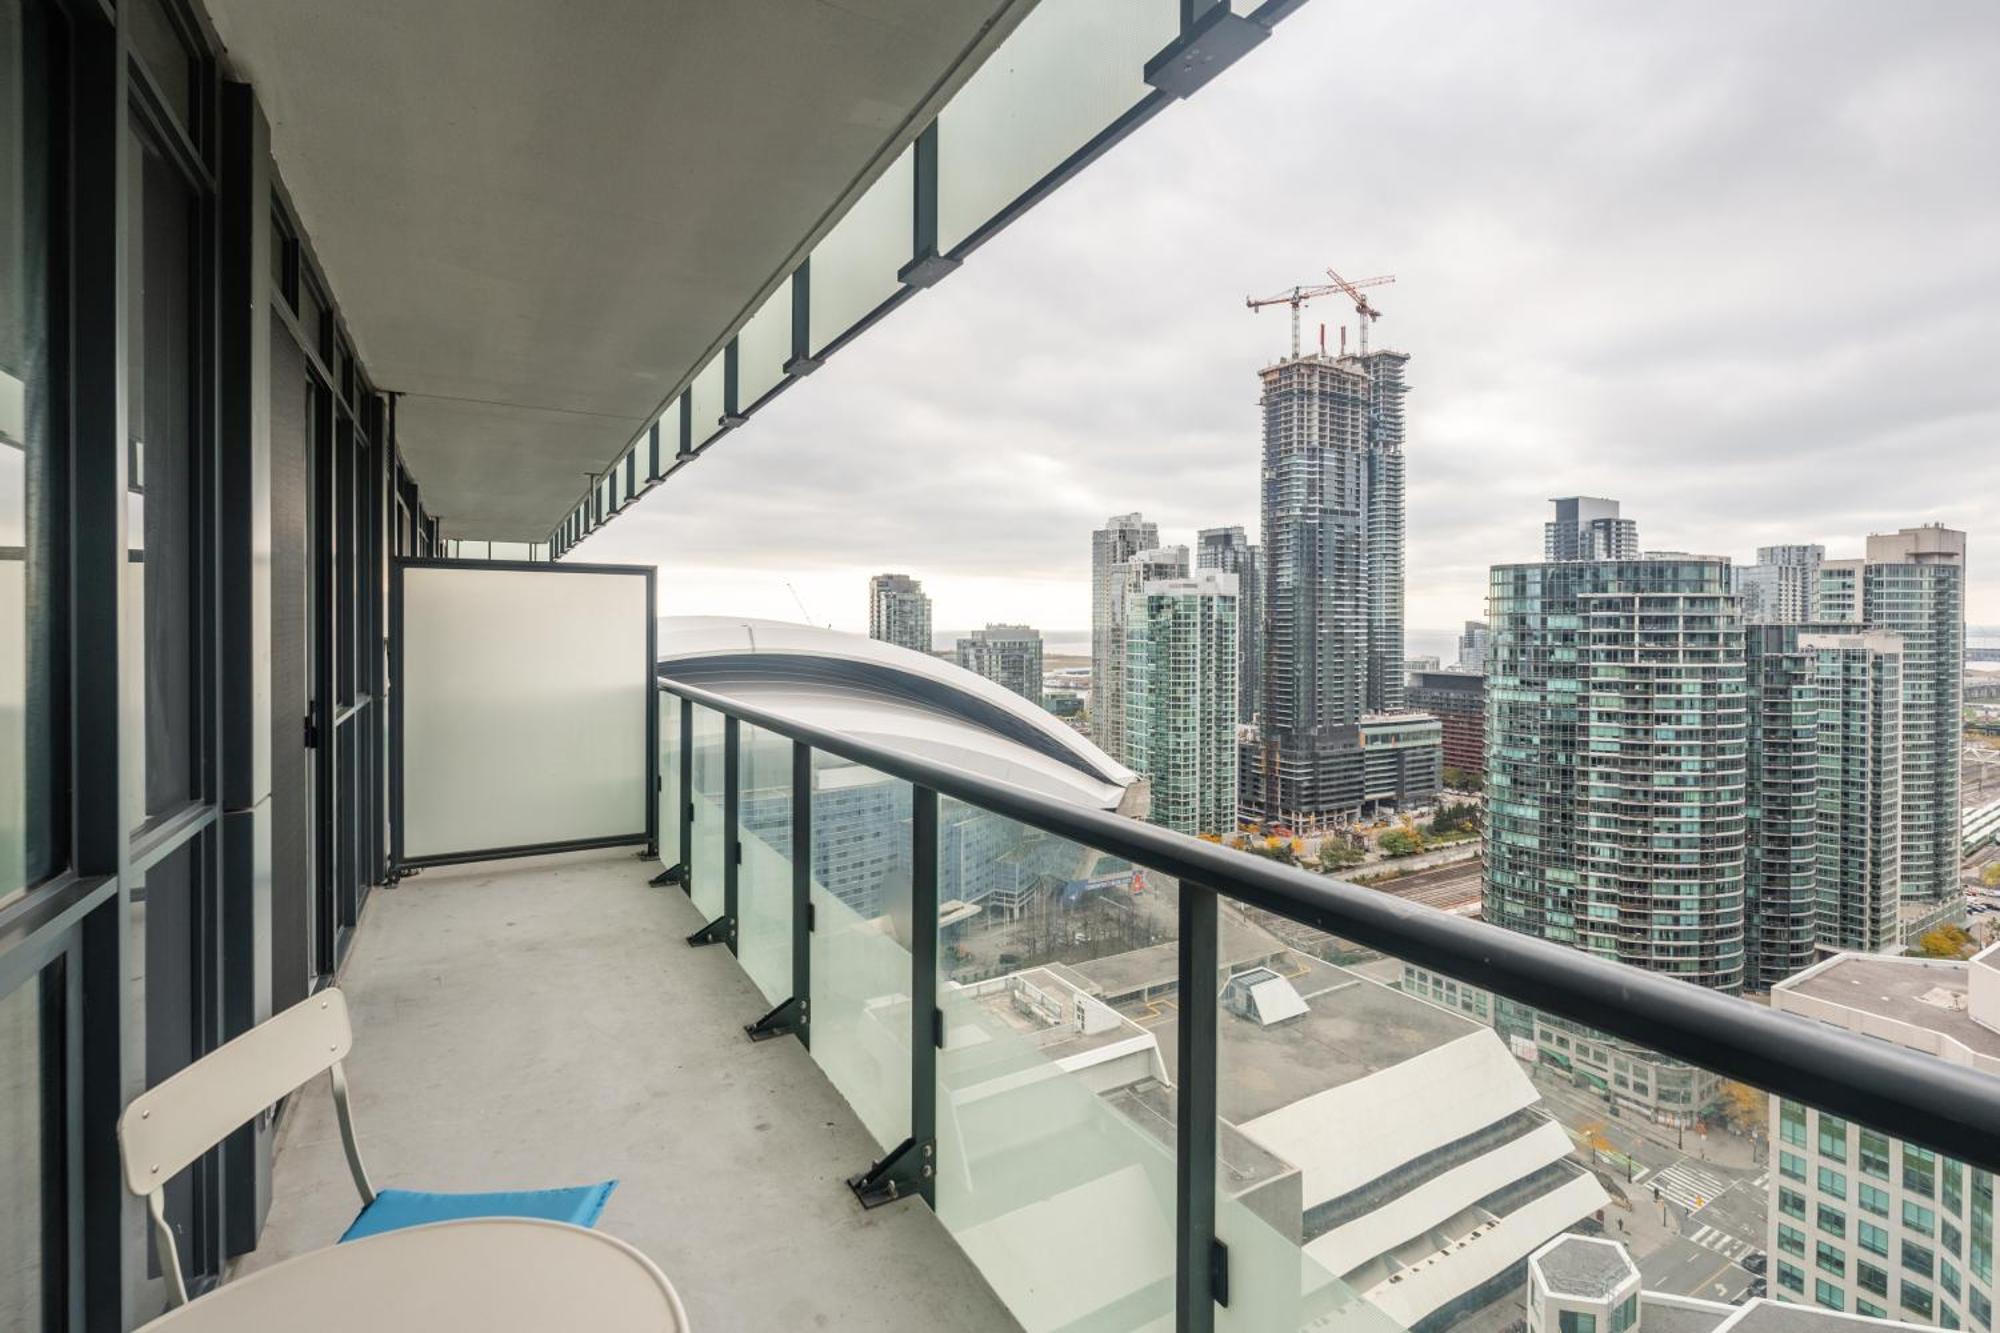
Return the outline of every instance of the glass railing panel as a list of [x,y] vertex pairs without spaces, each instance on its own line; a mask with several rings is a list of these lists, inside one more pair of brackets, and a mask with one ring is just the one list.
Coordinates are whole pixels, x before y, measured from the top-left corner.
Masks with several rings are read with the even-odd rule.
[[1129,863],[947,797],[939,802],[939,997],[947,1038],[938,1059],[936,1212],[1017,1319],[1030,1331],[1171,1329],[1174,1325],[1175,1157],[1175,1003],[1179,963],[1176,890],[1170,883],[1136,872]]
[[893,162],[811,252],[809,271],[809,342],[814,356],[901,289],[898,274],[913,258],[914,150],[911,146]]
[[792,764],[793,741],[745,723],[740,729],[739,835],[743,853],[738,875],[738,961],[774,1007],[792,995],[792,821],[793,817]]
[[697,704],[692,707],[692,789],[690,794],[693,816],[689,837],[689,893],[704,920],[713,920],[723,914],[726,900],[724,840],[724,811],[726,726],[723,714]]
[[1151,93],[1142,76],[1146,63],[1180,34],[1179,0],[1043,0],[949,102],[939,115],[939,250],[949,251]]
[[818,752],[813,755],[811,817],[814,927],[811,939],[811,1054],[885,1151],[910,1135],[911,925],[911,785],[869,768]]
[[659,697],[658,758],[659,793],[657,823],[660,857],[663,869],[679,865],[682,855],[680,816],[684,799],[681,784],[681,756],[684,740],[682,733],[682,700],[675,694],[662,690]]
[[721,432],[720,420],[725,408],[726,366],[724,353],[718,350],[712,359],[694,378],[689,388],[690,418],[691,428],[690,447],[700,447]]
[[784,378],[784,367],[792,353],[793,307],[793,284],[788,278],[774,290],[738,334],[738,405],[746,411]]

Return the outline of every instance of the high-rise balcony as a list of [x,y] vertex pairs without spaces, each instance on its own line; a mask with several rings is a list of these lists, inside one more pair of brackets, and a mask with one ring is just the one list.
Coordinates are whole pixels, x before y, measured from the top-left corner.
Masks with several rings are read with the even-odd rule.
[[[0,811],[0,1327],[127,1333],[190,1292],[165,1329],[201,1329],[341,1255],[403,1252],[396,1232],[335,1246],[358,1204],[337,1122],[346,1103],[378,1184],[456,1192],[618,1181],[592,1233],[659,1267],[699,1329],[1505,1329],[1548,1242],[1628,1220],[1646,1258],[1680,1242],[1717,1257],[1697,1291],[1669,1272],[1661,1293],[1721,1328],[1762,1238],[1762,1095],[1870,1126],[1987,1175],[2000,1161],[2000,1086],[1987,1071],[1169,832],[1131,817],[1125,771],[1016,698],[863,655],[800,654],[766,677],[774,634],[661,676],[651,568],[593,567],[591,537],[743,432],[810,375],[838,382],[842,351],[951,274],[1063,184],[1283,29],[1296,0],[872,0],[862,5],[286,4],[271,0],[0,0],[1,206],[0,460],[8,464]],[[174,1092],[341,992],[355,1037],[335,1078],[317,1045],[296,1089],[205,1126],[180,1171],[120,1150]],[[476,1252],[465,1270],[392,1265],[359,1290],[326,1281],[260,1328],[438,1327],[484,1286],[577,1277]],[[1728,980],[1735,937],[1624,916],[1606,930],[1675,938],[1663,967]],[[1667,1143],[1706,1113],[1735,1209],[1710,1213],[1704,1160]],[[1632,1061],[1705,1072],[1670,1113],[1632,1087]],[[1596,886],[1514,907],[1573,939]],[[1473,1000],[1438,1003],[1405,980],[1405,963]],[[1641,1170],[1689,1226],[1650,1209]],[[1592,1035],[1543,1045],[1544,1018]]]

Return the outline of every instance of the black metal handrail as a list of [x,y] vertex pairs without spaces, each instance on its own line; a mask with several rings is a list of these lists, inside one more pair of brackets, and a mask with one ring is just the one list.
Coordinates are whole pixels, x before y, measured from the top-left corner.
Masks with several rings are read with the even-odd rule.
[[1105,811],[1082,807],[838,733],[664,677],[660,686],[679,697],[768,731],[1214,891],[1223,897],[1269,911],[1736,1080],[1795,1099],[1986,1169],[2000,1171],[2000,1081],[1966,1066],[1657,974],[1465,919],[1382,892],[1331,879]]

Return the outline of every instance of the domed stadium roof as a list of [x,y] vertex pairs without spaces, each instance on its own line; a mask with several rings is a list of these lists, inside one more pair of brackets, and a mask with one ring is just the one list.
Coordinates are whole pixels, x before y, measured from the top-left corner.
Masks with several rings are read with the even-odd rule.
[[657,654],[659,676],[711,691],[782,716],[1029,790],[1101,809],[1118,809],[1137,776],[1048,712],[993,682],[941,659],[861,636],[806,625],[728,617],[665,617],[659,623]]

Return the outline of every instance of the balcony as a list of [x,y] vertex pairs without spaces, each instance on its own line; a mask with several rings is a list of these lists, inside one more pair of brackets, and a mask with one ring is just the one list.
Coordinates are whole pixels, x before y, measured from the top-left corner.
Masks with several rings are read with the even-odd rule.
[[[647,885],[659,865],[611,850],[431,869],[374,898],[341,979],[353,1011],[357,1042],[348,1063],[357,1121],[376,1180],[450,1190],[618,1179],[599,1227],[632,1243],[675,1278],[695,1327],[998,1331],[1019,1327],[931,1213],[919,1207],[861,1213],[840,1180],[880,1154],[871,1136],[796,1041],[749,1043],[742,1024],[764,1009],[754,984],[725,950],[691,950],[684,938],[704,922],[685,894]],[[315,1089],[298,1099],[276,1146],[272,1209],[260,1243],[235,1272],[235,1278],[329,1243],[350,1221],[356,1204],[329,1097]]]

